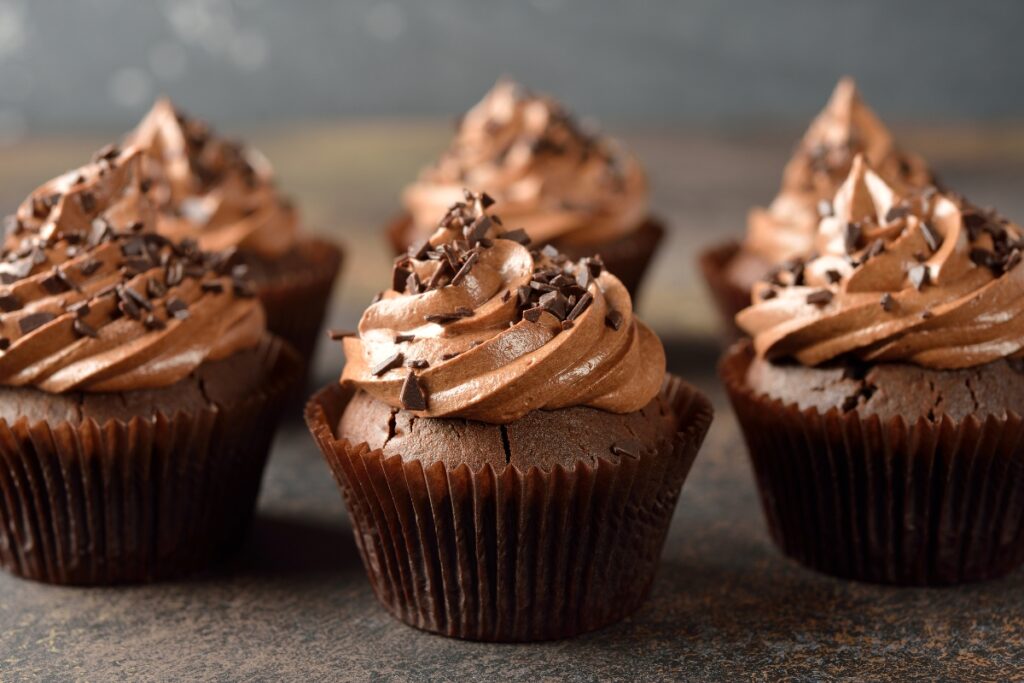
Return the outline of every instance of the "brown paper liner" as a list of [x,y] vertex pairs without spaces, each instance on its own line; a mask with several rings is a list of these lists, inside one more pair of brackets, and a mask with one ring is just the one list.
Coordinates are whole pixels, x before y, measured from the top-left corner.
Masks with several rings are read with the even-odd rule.
[[500,472],[488,465],[474,471],[464,464],[450,470],[441,462],[409,461],[339,439],[333,432],[353,392],[334,384],[322,390],[307,404],[306,419],[340,487],[351,518],[356,541],[376,597],[392,615],[411,626],[446,636],[477,640],[522,642],[563,638],[606,626],[627,616],[643,602],[650,588],[678,495],[712,419],[712,407],[705,397],[677,378],[668,376],[662,390],[677,413],[682,427],[672,450],[653,457],[625,457],[617,464],[599,455],[593,461],[581,460],[572,469],[505,466]]
[[706,249],[699,254],[699,264],[715,304],[721,316],[723,328],[730,341],[746,337],[745,333],[735,324],[735,317],[737,313],[750,305],[751,299],[750,292],[732,282],[727,275],[728,265],[740,250],[740,243],[733,240]]
[[[629,234],[603,243],[572,246],[563,245],[556,242],[556,246],[567,256],[573,260],[600,254],[608,270],[619,278],[635,300],[654,253],[665,234],[665,228],[659,220],[649,216],[641,226]],[[386,229],[388,240],[396,254],[405,252],[412,239],[410,234],[411,216],[406,213],[395,218]]]
[[250,521],[282,399],[299,378],[301,364],[296,354],[279,340],[268,338],[264,349],[273,374],[265,392],[216,408],[98,424],[90,419],[77,424],[0,420],[0,567],[25,578],[57,584],[98,585],[148,581],[180,575],[205,567],[215,558],[238,545]]
[[772,539],[784,553],[819,571],[841,577],[881,583],[920,585],[944,585],[994,578],[1005,574],[1024,562],[1024,422],[1019,415],[972,417],[956,422],[947,417],[935,422],[922,418],[909,425],[901,418],[887,419],[834,409],[822,414],[755,393],[746,383],[746,373],[753,356],[749,342],[734,344],[718,367],[745,436]]
[[320,238],[309,237],[300,246],[307,265],[300,273],[292,270],[257,284],[257,293],[266,311],[268,329],[292,345],[308,366],[313,358],[335,279],[343,262],[343,251],[336,245]]

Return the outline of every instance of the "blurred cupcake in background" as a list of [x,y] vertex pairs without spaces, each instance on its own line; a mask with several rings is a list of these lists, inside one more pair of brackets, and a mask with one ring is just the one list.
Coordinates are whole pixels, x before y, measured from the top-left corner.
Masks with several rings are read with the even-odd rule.
[[290,342],[309,363],[313,356],[332,289],[342,261],[342,249],[327,240],[303,232],[295,207],[277,190],[269,162],[255,150],[215,135],[205,122],[183,115],[168,99],[160,99],[124,143],[144,150],[144,172],[151,186],[148,193],[158,208],[158,232],[173,239],[194,238],[202,249],[212,251],[235,250],[235,260],[244,265],[265,308],[269,330]]
[[362,314],[358,334],[343,338],[346,363],[341,382],[325,388],[307,404],[306,419],[347,501],[358,546],[377,597],[393,615],[411,625],[449,636],[479,640],[524,641],[564,638],[612,623],[635,611],[649,592],[679,492],[710,424],[713,412],[707,399],[682,380],[667,374],[661,341],[634,314],[627,288],[595,259],[570,260],[550,245],[531,251],[521,231],[506,231],[488,209],[487,195],[470,195],[444,212],[430,241],[396,263],[391,286]]
[[419,178],[404,190],[403,201],[406,212],[389,227],[389,238],[398,254],[431,235],[437,228],[437,220],[455,202],[462,200],[463,187],[472,187],[487,194],[500,204],[508,228],[524,228],[535,245],[552,244],[572,260],[598,255],[634,296],[665,229],[649,213],[647,180],[636,159],[611,139],[587,131],[552,97],[537,94],[510,80],[500,80],[484,98],[464,115],[453,140],[437,162],[422,171]]
[[293,350],[266,332],[264,312],[248,281],[224,256],[201,251],[192,240],[175,241],[156,232],[156,210],[147,197],[150,188],[139,151],[101,152],[95,162],[50,181],[34,191],[8,223],[0,265],[0,566],[25,578],[64,584],[106,584],[154,580],[198,570],[239,544],[250,520],[283,397],[299,382],[302,364]]
[[854,156],[862,154],[878,175],[900,193],[932,185],[934,177],[921,159],[898,148],[886,127],[863,101],[852,78],[846,77],[839,81],[826,107],[813,121],[784,170],[781,190],[769,207],[755,207],[749,211],[746,236],[742,242],[732,240],[704,251],[700,257],[701,268],[727,328],[737,334],[742,334],[734,324],[735,314],[750,304],[752,286],[764,278],[771,269],[792,259],[806,256],[813,248],[818,220],[829,212],[831,199],[849,173]]
[[747,442],[772,537],[785,553],[820,571],[855,579],[902,584],[951,584],[1000,576],[1024,563],[1024,269],[1020,266],[1024,235],[1019,227],[991,212],[979,210],[953,194],[926,190],[901,191],[889,185],[860,155],[818,226],[812,255],[798,259],[755,286],[753,304],[737,316],[738,323],[753,339],[736,344],[719,367]]

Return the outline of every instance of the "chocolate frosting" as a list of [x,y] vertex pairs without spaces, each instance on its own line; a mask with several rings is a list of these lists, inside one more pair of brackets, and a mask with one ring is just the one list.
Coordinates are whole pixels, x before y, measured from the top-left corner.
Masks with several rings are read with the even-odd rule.
[[637,161],[613,141],[584,132],[558,102],[545,95],[534,94],[513,81],[501,80],[478,104],[465,114],[449,147],[436,164],[424,170],[417,181],[404,191],[403,201],[413,220],[415,233],[425,236],[437,229],[436,219],[453,203],[462,199],[462,187],[475,187],[493,196],[500,204],[507,224],[524,227],[536,244],[554,242],[564,245],[597,244],[626,235],[636,229],[646,217],[648,194],[646,178]]
[[757,352],[768,359],[792,357],[810,367],[847,355],[871,362],[904,362],[937,369],[972,367],[1020,355],[1024,340],[1024,272],[1021,266],[1022,229],[991,212],[982,211],[952,193],[940,193],[933,188],[901,194],[873,171],[864,156],[858,156],[832,204],[832,213],[819,221],[815,237],[816,253],[809,258],[790,261],[753,290],[753,305],[737,314],[737,323],[753,337]]
[[35,190],[8,220],[0,267],[0,385],[35,387],[49,392],[90,391],[120,391],[168,386],[186,377],[204,361],[221,359],[257,344],[265,332],[263,311],[239,272],[230,273],[228,260],[199,251],[193,241],[174,243],[155,231],[156,212],[147,196],[148,185],[141,172],[142,154],[137,150],[109,149],[99,154],[93,163],[52,180]]
[[363,313],[358,335],[343,339],[347,361],[341,382],[352,383],[389,405],[429,417],[462,417],[493,423],[511,423],[533,410],[588,406],[624,414],[641,409],[658,393],[665,373],[665,353],[658,338],[633,315],[630,295],[617,278],[603,270],[597,258],[572,263],[551,246],[530,252],[523,231],[506,231],[498,217],[486,214],[491,197],[466,193],[466,201],[452,205],[429,242],[413,245],[396,263],[392,287]]
[[861,153],[879,175],[899,193],[929,186],[934,180],[921,158],[897,149],[889,131],[862,99],[852,78],[846,77],[839,81],[827,105],[811,124],[784,171],[780,192],[768,208],[753,208],[748,217],[748,231],[744,247],[774,265],[792,257],[806,255],[813,246],[821,202],[830,200],[848,174],[854,157]]
[[266,159],[255,150],[216,136],[204,122],[184,116],[168,99],[159,99],[138,127],[127,138],[125,144],[141,148],[145,153],[144,170],[153,185],[150,196],[159,208],[158,231],[174,240],[194,238],[203,250],[218,251],[236,248],[270,260],[294,248],[297,238],[297,215],[292,205],[281,197],[275,185],[271,168]]

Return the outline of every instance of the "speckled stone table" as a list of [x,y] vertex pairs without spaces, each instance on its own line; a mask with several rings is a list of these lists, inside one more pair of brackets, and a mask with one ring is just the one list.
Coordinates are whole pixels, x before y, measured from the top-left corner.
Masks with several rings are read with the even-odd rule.
[[[295,411],[276,442],[251,535],[239,556],[207,575],[169,584],[111,589],[54,588],[0,575],[0,680],[524,680],[956,680],[1024,679],[1024,571],[1000,581],[951,589],[899,589],[839,581],[810,572],[779,555],[768,538],[735,422],[711,371],[717,353],[709,307],[690,264],[695,246],[740,229],[746,205],[769,199],[794,132],[778,136],[706,136],[664,133],[629,136],[652,172],[656,202],[677,229],[655,270],[641,309],[666,338],[671,367],[712,394],[719,414],[683,491],[649,602],[623,623],[570,641],[518,646],[456,642],[418,632],[393,621],[375,602],[363,573],[338,491]],[[298,193],[314,226],[342,234],[359,254],[342,285],[332,324],[348,327],[386,274],[387,255],[374,232],[402,181],[443,142],[443,128],[427,125],[390,128],[349,126],[253,133],[276,162],[285,184]],[[929,131],[915,136],[916,148],[932,155],[949,184],[1018,218],[1023,216],[1024,140],[1017,132]],[[0,199],[8,205],[47,174],[83,157],[99,140],[44,142],[0,158]],[[341,353],[329,346],[320,353],[317,375],[324,383],[337,375]],[[349,166],[363,163],[361,181]]]

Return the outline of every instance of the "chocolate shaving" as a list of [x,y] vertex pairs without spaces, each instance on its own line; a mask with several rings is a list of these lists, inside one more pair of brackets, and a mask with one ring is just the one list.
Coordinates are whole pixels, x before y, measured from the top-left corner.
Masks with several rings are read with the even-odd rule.
[[411,342],[415,340],[415,335],[407,333],[399,333],[394,336],[394,343],[402,343]]
[[919,291],[930,281],[930,272],[927,266],[923,264],[912,267],[908,272],[908,276],[912,285]]
[[430,314],[423,317],[428,322],[440,324],[447,324],[464,318],[471,317],[474,312],[470,309],[465,307],[461,307],[450,313]]
[[73,331],[79,336],[83,337],[98,338],[98,333],[96,329],[80,318],[75,318],[72,324]]
[[334,341],[339,341],[347,337],[357,336],[357,332],[349,330],[332,329],[328,331],[329,338]]
[[18,323],[22,334],[27,334],[57,318],[53,313],[42,311],[27,315],[19,319]]
[[530,241],[531,241],[527,232],[522,227],[500,234],[499,238],[516,242],[524,246],[529,245]]
[[620,330],[623,325],[624,319],[621,313],[615,310],[610,310],[606,316],[605,321],[606,325],[616,331]]
[[844,229],[844,245],[846,253],[852,253],[857,251],[863,232],[862,228],[859,223],[848,222]]
[[399,367],[404,363],[404,355],[400,352],[396,352],[389,357],[386,358],[370,369],[371,374],[374,376],[379,376],[387,372],[392,369]]
[[400,265],[396,264],[393,269],[392,276],[392,290],[398,292],[402,292],[406,289],[410,275],[412,275],[412,271]]
[[895,302],[891,294],[887,292],[882,295],[880,300],[880,304],[883,310],[887,312],[891,312],[895,306]]
[[843,278],[840,272],[834,269],[830,269],[825,272],[826,278],[830,284],[836,284]]
[[22,307],[22,304],[18,298],[12,294],[0,295],[0,311],[7,312],[12,312],[18,310]]
[[461,267],[451,280],[451,285],[456,286],[460,284],[465,278],[479,259],[479,252],[472,252],[462,265]]
[[188,306],[181,298],[171,298],[165,305],[168,315],[176,319],[183,320],[189,318]]
[[943,242],[942,236],[937,232],[931,224],[926,221],[919,222],[919,228],[928,247],[932,252],[936,252],[941,246]]
[[806,300],[808,304],[819,305],[825,305],[831,302],[835,295],[829,290],[825,289],[817,290],[807,295]]
[[593,300],[593,296],[588,292],[585,292],[580,298],[568,314],[565,319],[566,322],[573,322],[577,317],[583,313]]
[[427,401],[423,390],[414,372],[410,372],[406,377],[401,389],[400,400],[403,408],[407,410],[416,411],[421,411],[427,409]]
[[406,366],[413,369],[417,369],[421,370],[429,367],[429,362],[424,359],[413,359],[415,360],[410,360],[405,363]]

